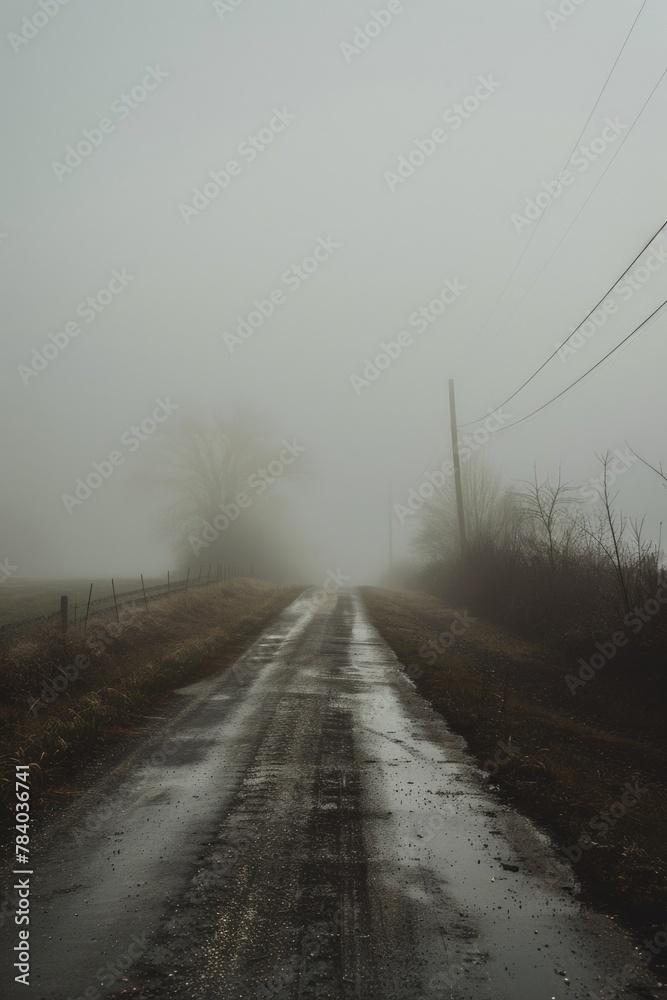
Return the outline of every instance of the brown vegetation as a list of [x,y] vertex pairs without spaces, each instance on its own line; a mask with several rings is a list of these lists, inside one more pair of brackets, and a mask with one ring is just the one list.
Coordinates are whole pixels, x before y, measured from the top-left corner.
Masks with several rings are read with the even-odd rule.
[[50,765],[107,736],[162,693],[212,670],[220,670],[232,663],[297,595],[300,588],[275,586],[255,580],[240,579],[150,603],[146,611],[141,605],[121,610],[118,624],[113,613],[90,620],[85,636],[80,628],[61,634],[56,624],[36,625],[30,629],[5,634],[0,653],[0,797],[12,778],[15,764],[31,764],[31,782],[37,785]]
[[[570,851],[575,871],[589,897],[648,933],[663,928],[667,919],[667,819],[665,689],[662,671],[650,668],[638,641],[621,650],[585,684],[570,691],[565,678],[579,669],[569,646],[530,639],[483,619],[468,607],[468,626],[453,636],[456,608],[431,595],[366,589],[362,592],[372,620],[416,684],[418,689],[465,739],[489,778],[511,801],[550,831],[560,846]],[[626,782],[648,789],[617,821],[600,819],[625,793]],[[645,646],[651,647],[648,623],[644,633]],[[574,850],[587,835],[591,845]]]

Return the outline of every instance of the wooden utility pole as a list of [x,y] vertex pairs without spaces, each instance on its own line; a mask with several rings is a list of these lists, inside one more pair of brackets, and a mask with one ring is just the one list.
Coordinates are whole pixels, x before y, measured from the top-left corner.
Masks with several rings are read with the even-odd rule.
[[466,543],[465,522],[459,452],[454,383],[454,379],[449,379],[449,395],[451,430],[457,508],[461,551],[462,555],[466,554]]

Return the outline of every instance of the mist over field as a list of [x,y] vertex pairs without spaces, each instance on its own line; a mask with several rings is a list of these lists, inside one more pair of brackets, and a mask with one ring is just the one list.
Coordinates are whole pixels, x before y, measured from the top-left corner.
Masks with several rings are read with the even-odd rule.
[[[4,135],[1,281],[3,286],[3,546],[15,578],[162,574],[180,558],[161,523],[164,505],[156,479],[160,441],[193,421],[254,421],[267,461],[278,460],[283,439],[305,448],[290,477],[274,485],[290,537],[285,577],[316,582],[338,567],[354,583],[376,579],[388,569],[389,494],[398,506],[451,456],[446,382],[455,378],[461,434],[473,430],[535,370],[591,309],[667,217],[663,173],[665,88],[659,83],[666,12],[649,2],[628,37],[641,4],[587,2],[560,14],[557,5],[529,2],[363,4],[158,2],[53,4],[2,9]],[[634,449],[655,465],[664,455],[664,319],[660,316],[556,404],[517,426],[487,435],[483,457],[510,483],[558,472],[579,485],[600,474],[596,453]],[[601,316],[502,410],[505,424],[522,418],[586,372],[663,301],[667,276],[660,250],[654,270],[612,294],[617,309]],[[634,459],[619,466],[618,503],[630,516],[645,517],[645,535],[657,541],[664,500],[662,483]],[[410,556],[416,516],[393,510],[394,559]],[[82,504],[63,500],[114,452],[119,463]]]
[[0,570],[0,994],[16,997],[156,1000],[370,1000],[667,998],[667,565],[665,561],[667,256],[666,4],[652,0],[23,0],[0,7],[2,415]]

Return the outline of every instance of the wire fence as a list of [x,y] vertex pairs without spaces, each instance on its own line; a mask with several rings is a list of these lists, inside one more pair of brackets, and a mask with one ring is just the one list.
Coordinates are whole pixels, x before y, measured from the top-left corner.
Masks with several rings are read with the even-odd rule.
[[59,609],[20,618],[0,626],[0,634],[4,637],[11,632],[28,628],[41,624],[50,624],[59,622],[61,631],[66,632],[75,628],[85,632],[89,619],[107,612],[119,620],[119,608],[143,602],[147,610],[149,602],[176,594],[222,582],[229,581],[244,575],[243,571],[237,566],[222,563],[215,566],[209,565],[206,571],[202,565],[197,576],[189,570],[183,579],[173,579],[168,571],[166,582],[145,586],[142,574],[140,578],[140,586],[136,589],[117,592],[114,579],[111,579],[111,592],[99,597],[93,597],[94,584],[90,584],[86,598],[80,603],[76,598],[72,601],[69,595],[61,595]]

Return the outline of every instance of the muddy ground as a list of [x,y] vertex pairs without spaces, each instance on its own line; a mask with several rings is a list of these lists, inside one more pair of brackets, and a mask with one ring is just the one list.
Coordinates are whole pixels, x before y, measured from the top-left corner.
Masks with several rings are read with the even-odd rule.
[[[544,835],[497,797],[458,738],[419,694],[369,620],[357,593],[340,593],[317,607],[302,597],[289,607],[230,671],[176,691],[134,749],[40,832],[32,854],[31,991],[42,1000],[125,998],[326,998],[556,1000],[665,995],[650,977],[626,934],[613,922],[576,902],[574,873]],[[0,960],[1,981],[13,983],[11,950],[16,928],[5,922]],[[31,995],[16,984],[9,996]]]

